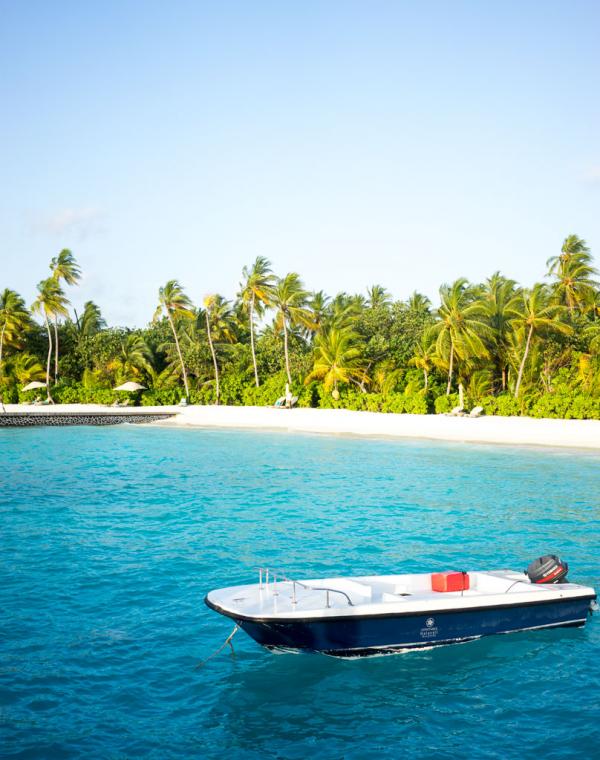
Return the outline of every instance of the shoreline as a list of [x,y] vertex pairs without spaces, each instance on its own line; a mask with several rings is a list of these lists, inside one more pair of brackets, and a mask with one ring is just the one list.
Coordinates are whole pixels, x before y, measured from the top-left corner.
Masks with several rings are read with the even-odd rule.
[[483,416],[478,418],[383,413],[337,409],[283,408],[240,406],[195,406],[125,407],[115,408],[90,404],[35,406],[10,404],[5,406],[8,413],[31,414],[94,414],[103,413],[130,414],[172,413],[176,415],[172,419],[149,423],[158,426],[193,428],[249,429],[334,435],[381,436],[402,439],[419,439],[474,443],[520,445],[600,450],[600,420],[537,419],[524,417]]

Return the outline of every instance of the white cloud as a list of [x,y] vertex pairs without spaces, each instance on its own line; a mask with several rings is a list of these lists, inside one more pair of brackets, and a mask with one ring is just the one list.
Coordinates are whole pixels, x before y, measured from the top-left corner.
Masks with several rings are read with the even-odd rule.
[[82,208],[64,208],[48,214],[40,214],[35,216],[30,224],[33,232],[75,239],[79,241],[104,234],[105,230],[104,221],[104,214],[98,207],[84,207]]

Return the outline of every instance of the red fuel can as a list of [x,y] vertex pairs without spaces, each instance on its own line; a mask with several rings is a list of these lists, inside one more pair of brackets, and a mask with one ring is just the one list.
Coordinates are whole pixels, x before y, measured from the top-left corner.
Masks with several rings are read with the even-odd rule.
[[444,571],[446,572],[434,573],[431,576],[432,590],[438,592],[452,592],[468,590],[470,585],[469,580],[469,574],[458,571]]

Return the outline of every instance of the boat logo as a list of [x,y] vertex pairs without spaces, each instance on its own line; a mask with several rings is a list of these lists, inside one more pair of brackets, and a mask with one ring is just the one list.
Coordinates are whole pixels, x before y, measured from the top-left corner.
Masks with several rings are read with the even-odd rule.
[[438,628],[435,624],[435,619],[432,617],[428,617],[425,621],[425,626],[420,630],[420,634],[421,638],[429,639],[434,638],[438,635]]

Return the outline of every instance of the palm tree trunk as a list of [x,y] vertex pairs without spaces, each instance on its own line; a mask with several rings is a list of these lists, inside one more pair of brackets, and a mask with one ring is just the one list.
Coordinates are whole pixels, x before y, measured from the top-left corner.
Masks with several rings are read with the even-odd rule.
[[366,385],[365,387],[366,379],[365,381],[366,374],[370,369],[372,362],[369,362],[365,370],[365,374],[361,379],[359,385],[359,387],[362,393],[366,393]]
[[531,325],[528,336],[525,349],[522,360],[520,366],[514,395],[517,399],[518,397],[521,383],[525,365],[528,354],[530,347],[531,340],[533,333],[533,325]]
[[428,388],[428,373],[426,369],[423,369],[424,379],[424,390],[426,391]]
[[2,368],[3,348],[4,336],[6,328],[6,321],[5,321],[0,334],[0,375]]
[[251,348],[254,371],[256,387],[258,388],[260,384],[259,380],[255,350],[254,329],[254,313],[255,295],[253,294],[250,304],[249,311],[250,328]]
[[506,392],[506,366],[502,366],[501,374],[502,376],[502,392]]
[[59,349],[58,336],[57,321],[57,317],[55,314],[54,323],[55,345],[54,344],[55,354],[55,363],[54,380],[55,385],[58,380],[58,355]]
[[288,343],[288,338],[286,318],[284,313],[283,318],[284,342],[284,349],[286,369],[288,381],[291,387],[292,382],[290,368],[289,360]]
[[208,340],[212,356],[215,374],[216,388],[216,405],[219,405],[220,394],[219,373],[217,360],[211,334],[209,315],[208,308],[205,312],[207,329]]
[[448,377],[447,390],[446,395],[450,395],[453,373],[454,349],[454,345],[451,340],[451,347],[449,363]]
[[182,370],[183,377],[185,390],[186,394],[186,400],[189,400],[189,389],[187,375],[185,365],[183,359],[177,334],[170,310],[168,308],[166,309],[169,322],[175,339],[176,347]]
[[48,349],[47,360],[46,377],[47,399],[48,401],[54,403],[50,395],[50,387],[49,383],[50,379],[50,370],[52,354],[53,347],[52,340],[52,336],[49,322],[47,315],[45,319],[48,337],[49,344]]

